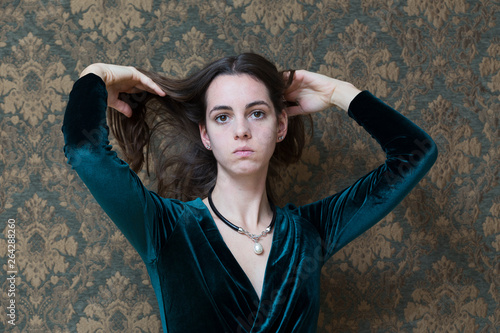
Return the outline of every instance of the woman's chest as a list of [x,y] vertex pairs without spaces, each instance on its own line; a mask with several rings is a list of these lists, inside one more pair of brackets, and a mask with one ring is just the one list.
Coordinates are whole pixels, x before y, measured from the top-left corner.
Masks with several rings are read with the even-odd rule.
[[259,298],[261,297],[264,281],[267,265],[272,247],[273,239],[273,232],[270,233],[263,237],[259,238],[258,242],[262,248],[262,253],[258,254],[255,251],[256,242],[255,242],[245,234],[241,234],[221,223],[216,223],[220,233],[228,249],[251,283],[255,291]]
[[[297,225],[278,216],[273,232],[260,239],[264,249],[262,255],[256,255],[253,251],[253,240],[230,229],[231,234],[219,229],[213,219],[202,219],[179,224],[172,236],[163,248],[157,266],[161,293],[166,309],[176,309],[176,314],[192,313],[192,304],[196,303],[197,315],[207,317],[222,316],[229,326],[240,325],[249,331],[257,321],[260,326],[269,328],[284,315],[304,318],[304,310],[314,317],[319,305],[319,280],[322,262],[321,242],[317,233],[307,225]],[[303,308],[303,304],[308,304],[307,310]],[[185,308],[179,305],[185,304]]]

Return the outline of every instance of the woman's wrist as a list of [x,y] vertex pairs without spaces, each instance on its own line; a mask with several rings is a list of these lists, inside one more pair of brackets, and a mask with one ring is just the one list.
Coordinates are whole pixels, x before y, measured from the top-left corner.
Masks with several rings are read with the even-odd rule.
[[337,86],[333,92],[330,99],[330,103],[339,107],[345,111],[347,111],[351,102],[361,91],[351,84],[351,83],[345,82],[342,84]]
[[80,73],[80,77],[82,77],[86,75],[91,73],[96,75],[100,77],[104,82],[105,74],[105,73],[101,65],[96,63],[88,66]]

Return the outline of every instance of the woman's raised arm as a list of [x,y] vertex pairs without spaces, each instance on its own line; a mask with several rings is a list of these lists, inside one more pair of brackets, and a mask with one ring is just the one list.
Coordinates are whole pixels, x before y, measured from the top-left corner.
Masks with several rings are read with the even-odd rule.
[[298,102],[300,106],[292,109],[289,114],[320,111],[334,105],[341,107],[378,142],[386,154],[386,162],[340,192],[316,202],[296,208],[299,214],[315,226],[323,240],[325,260],[341,248],[375,224],[394,208],[412,189],[428,171],[436,160],[437,148],[431,137],[408,119],[368,92],[361,92],[348,83],[305,71],[297,71],[294,81],[285,94],[285,99]]
[[163,93],[155,84],[133,68],[99,64],[89,66],[83,73],[83,76],[74,84],[65,113],[62,129],[65,141],[64,151],[69,163],[78,174],[102,208],[122,232],[146,262],[150,262],[156,258],[158,246],[169,234],[173,229],[176,214],[183,210],[176,201],[163,199],[146,188],[138,177],[125,162],[119,159],[109,144],[106,114],[108,103],[125,114],[130,113],[130,107],[118,99],[119,92],[136,92],[143,89],[159,94]]

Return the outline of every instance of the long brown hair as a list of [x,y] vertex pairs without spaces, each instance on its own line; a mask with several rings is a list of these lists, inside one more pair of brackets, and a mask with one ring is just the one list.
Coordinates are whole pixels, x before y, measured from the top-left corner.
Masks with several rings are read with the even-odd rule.
[[[124,154],[125,159],[136,173],[141,170],[145,162],[149,174],[150,170],[149,159],[153,162],[152,170],[156,177],[159,194],[164,197],[175,198],[186,201],[199,197],[205,197],[211,187],[215,184],[217,173],[217,163],[212,153],[203,146],[199,131],[199,123],[204,124],[206,115],[206,92],[213,79],[220,75],[248,74],[262,82],[266,86],[277,115],[285,108],[284,92],[293,79],[292,70],[286,83],[283,77],[283,72],[279,72],[274,65],[262,56],[251,53],[245,53],[240,55],[223,58],[209,64],[199,71],[183,79],[173,79],[140,69],[163,89],[167,95],[163,97],[148,93],[134,94],[124,94],[120,97],[131,106],[133,111],[132,117],[128,118],[114,110],[110,110],[108,123]],[[268,194],[273,199],[272,182],[279,179],[279,170],[289,164],[299,160],[305,143],[305,133],[303,117],[297,116],[289,118],[287,135],[283,141],[277,144],[270,162],[266,186]]]

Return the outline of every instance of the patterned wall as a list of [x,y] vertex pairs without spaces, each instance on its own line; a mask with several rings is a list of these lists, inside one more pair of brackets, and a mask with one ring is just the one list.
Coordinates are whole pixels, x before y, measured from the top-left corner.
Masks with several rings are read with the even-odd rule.
[[[144,266],[133,249],[97,205],[75,173],[64,161],[61,125],[68,94],[81,69],[94,61],[141,66],[179,77],[221,56],[252,50],[267,56],[282,68],[304,68],[346,80],[381,97],[430,133],[441,150],[435,167],[388,217],[341,251],[324,267],[318,332],[494,332],[500,325],[500,206],[499,172],[500,4],[494,0],[355,0],[254,0],[214,1],[183,0],[173,1],[133,0],[0,0],[0,287],[0,331],[27,332],[159,332],[161,328],[157,304]],[[383,155],[372,139],[344,114],[333,109],[314,116],[315,131],[302,161],[287,170],[280,190],[282,202],[304,203],[345,187],[383,161]],[[15,228],[15,266],[8,268],[8,252],[9,230]],[[7,270],[16,269],[15,296],[8,296]],[[15,299],[15,327],[9,324],[7,305]]]

